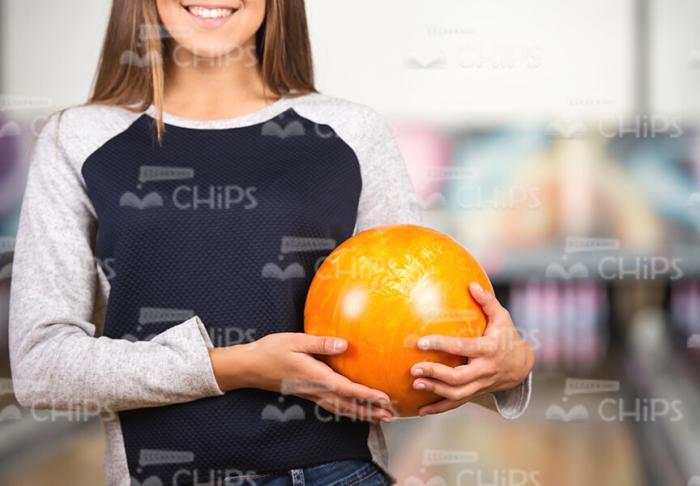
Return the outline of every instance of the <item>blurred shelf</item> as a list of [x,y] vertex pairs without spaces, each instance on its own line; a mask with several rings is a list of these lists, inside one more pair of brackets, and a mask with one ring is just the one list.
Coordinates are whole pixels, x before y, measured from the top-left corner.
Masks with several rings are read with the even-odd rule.
[[[587,251],[565,252],[563,238],[561,242],[545,242],[533,248],[521,247],[500,247],[496,245],[485,247],[474,246],[473,242],[458,239],[482,264],[491,278],[498,283],[516,279],[537,279],[559,281],[582,279],[591,279],[613,283],[623,281],[646,281],[650,283],[672,281],[687,277],[700,277],[700,241],[671,244],[662,251],[651,251],[647,249],[620,249],[600,251]],[[445,210],[423,211],[423,225],[452,235],[458,216]]]

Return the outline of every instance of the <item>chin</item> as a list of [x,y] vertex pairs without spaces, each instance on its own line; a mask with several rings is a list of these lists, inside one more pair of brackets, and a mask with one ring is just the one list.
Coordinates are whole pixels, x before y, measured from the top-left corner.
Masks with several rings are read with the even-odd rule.
[[222,58],[238,59],[249,55],[249,52],[254,54],[254,46],[247,47],[241,43],[237,42],[232,42],[230,38],[225,41],[218,42],[207,39],[202,40],[190,39],[189,42],[179,42],[174,55],[176,63],[180,57],[180,59],[188,57],[182,54],[183,50],[190,54],[199,58],[215,59]]

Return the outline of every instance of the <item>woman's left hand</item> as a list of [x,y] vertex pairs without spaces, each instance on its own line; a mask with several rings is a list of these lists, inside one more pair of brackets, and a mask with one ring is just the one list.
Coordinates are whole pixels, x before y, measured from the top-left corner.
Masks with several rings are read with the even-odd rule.
[[443,412],[458,407],[479,396],[501,390],[511,389],[523,382],[528,376],[534,365],[534,353],[529,343],[520,336],[511,319],[509,312],[501,305],[493,294],[485,290],[476,283],[472,283],[469,289],[472,296],[481,306],[488,320],[484,335],[479,338],[459,338],[436,335],[425,336],[418,340],[417,346],[424,350],[437,350],[469,358],[468,364],[453,368],[439,363],[423,362],[415,364],[411,369],[412,375],[417,378],[413,385],[415,389],[430,391],[444,398],[438,402],[422,407],[419,412],[421,416]]

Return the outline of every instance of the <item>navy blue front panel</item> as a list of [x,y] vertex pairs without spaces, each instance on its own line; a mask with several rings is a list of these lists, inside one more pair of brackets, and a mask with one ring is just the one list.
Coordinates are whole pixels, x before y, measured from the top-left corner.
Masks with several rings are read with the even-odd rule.
[[[268,122],[246,127],[206,130],[167,126],[163,145],[154,143],[153,120],[145,115],[89,157],[82,169],[98,217],[97,256],[108,269],[111,285],[104,332],[105,336],[144,341],[196,315],[202,319],[216,347],[253,341],[270,333],[303,331],[303,305],[313,274],[323,257],[353,233],[362,182],[358,160],[351,148],[335,135],[330,127],[317,126],[290,109]],[[215,483],[225,476],[247,471],[266,472],[348,458],[370,458],[366,444],[369,425],[320,414],[312,403],[295,397],[249,389],[184,404],[120,412],[130,474],[140,482],[155,475],[165,484]]]

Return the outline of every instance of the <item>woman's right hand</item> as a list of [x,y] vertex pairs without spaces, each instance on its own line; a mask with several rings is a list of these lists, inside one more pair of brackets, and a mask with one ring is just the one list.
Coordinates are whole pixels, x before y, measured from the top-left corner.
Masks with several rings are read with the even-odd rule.
[[354,382],[335,372],[325,363],[312,355],[334,355],[343,353],[347,348],[347,342],[341,338],[314,336],[302,333],[276,333],[267,335],[254,342],[209,350],[215,377],[220,388],[225,391],[241,388],[255,388],[292,394],[314,402],[329,412],[359,420],[374,422],[389,421],[393,418],[390,399],[385,393]]

